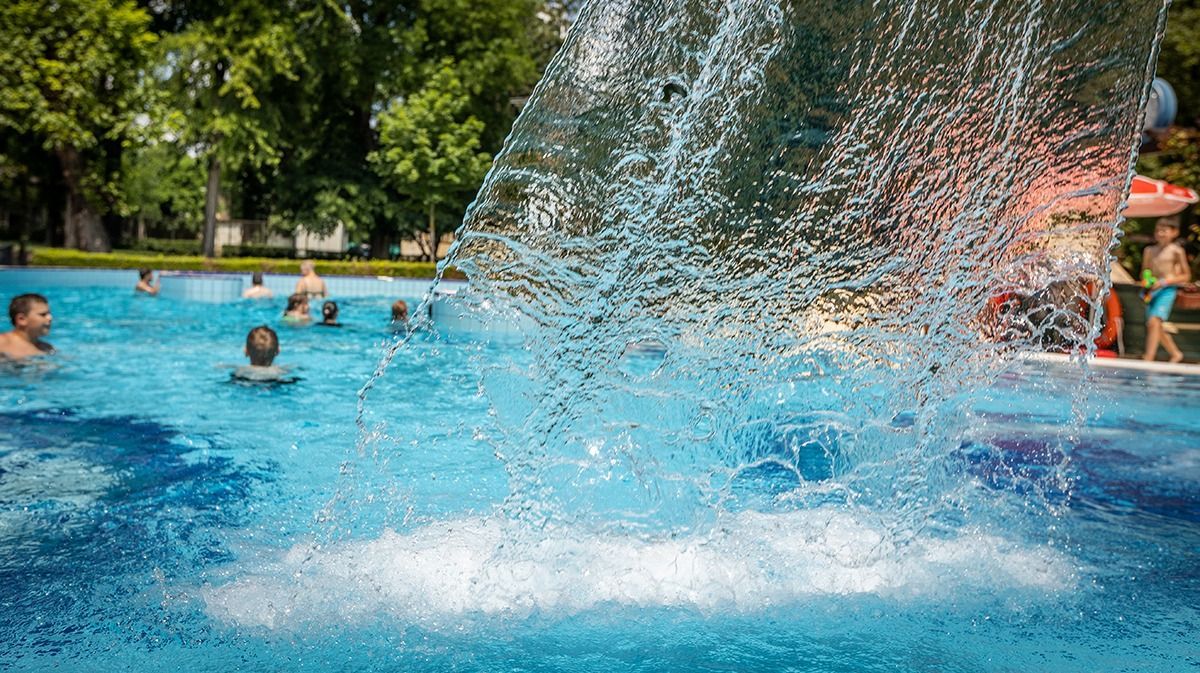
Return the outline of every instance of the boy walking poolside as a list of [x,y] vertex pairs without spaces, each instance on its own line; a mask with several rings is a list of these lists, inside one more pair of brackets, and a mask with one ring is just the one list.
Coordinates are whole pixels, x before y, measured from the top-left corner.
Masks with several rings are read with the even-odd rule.
[[1147,335],[1144,361],[1155,361],[1160,343],[1165,348],[1172,363],[1183,361],[1183,354],[1169,333],[1164,330],[1164,323],[1168,320],[1176,298],[1176,286],[1191,281],[1190,271],[1185,251],[1176,241],[1179,234],[1178,220],[1171,218],[1161,218],[1156,222],[1155,235],[1156,244],[1146,248],[1143,254],[1142,270],[1152,272],[1156,280],[1147,290]]

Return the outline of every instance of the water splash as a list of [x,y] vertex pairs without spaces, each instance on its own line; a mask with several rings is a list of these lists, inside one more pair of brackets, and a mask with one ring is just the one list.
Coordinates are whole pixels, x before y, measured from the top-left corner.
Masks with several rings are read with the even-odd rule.
[[[535,521],[588,518],[603,524],[689,528],[752,491],[766,508],[840,502],[910,511],[912,526],[922,527],[962,480],[952,458],[961,440],[961,397],[995,374],[1012,355],[1053,337],[1068,344],[1086,344],[1092,321],[1066,301],[1034,301],[1005,314],[998,297],[1078,293],[1074,280],[1104,277],[1122,195],[1130,177],[1139,113],[1166,9],[1163,2],[948,1],[931,6],[905,2],[626,1],[590,4],[521,115],[471,211],[450,260],[472,279],[457,304],[492,333],[518,323],[524,349],[475,362],[499,425],[498,440],[513,482],[512,515]],[[739,484],[767,478],[775,487],[740,489]]]
[[[428,299],[438,317],[393,346],[360,397],[361,465],[347,465],[347,484],[323,516],[340,535],[296,549],[248,576],[207,592],[208,611],[238,623],[270,626],[380,611],[419,616],[587,610],[610,602],[753,611],[820,593],[936,594],[939,586],[967,590],[1070,588],[1070,560],[1048,546],[1036,516],[1070,491],[1065,444],[1041,439],[1034,468],[987,480],[987,441],[972,398],[1022,351],[1054,342],[1070,350],[1087,343],[1095,329],[1081,281],[1104,278],[1165,10],[1164,1],[944,0],[938,3],[733,0],[619,0],[588,5],[515,125],[447,259],[471,279],[454,298]],[[371,396],[430,380],[460,391],[477,386],[478,410],[440,408],[431,389],[415,442],[371,409]],[[477,484],[489,463],[503,465],[508,493],[480,505]],[[662,571],[662,563],[689,559],[697,572]],[[740,586],[754,587],[739,604],[720,597]]]
[[523,619],[533,615],[575,615],[598,607],[669,608],[709,613],[746,613],[828,597],[883,596],[906,602],[968,601],[999,590],[1040,596],[1070,589],[1076,581],[1073,567],[1060,551],[1019,546],[996,536],[969,530],[953,538],[928,540],[901,548],[891,544],[886,530],[876,529],[846,511],[813,510],[774,515],[744,512],[729,517],[715,535],[649,540],[564,527],[544,532],[536,544],[520,545],[518,553],[495,554],[520,532],[513,523],[495,519],[451,519],[403,533],[386,530],[379,537],[314,551],[305,544],[246,572],[234,582],[199,590],[210,614],[238,625],[289,631],[315,625],[371,622],[384,616],[433,629],[453,628],[478,619]]

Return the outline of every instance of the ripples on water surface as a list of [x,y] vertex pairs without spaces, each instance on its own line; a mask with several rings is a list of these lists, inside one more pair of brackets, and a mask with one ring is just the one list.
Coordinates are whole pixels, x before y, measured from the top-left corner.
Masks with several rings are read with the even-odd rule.
[[998,2],[887,3],[627,2],[591,4],[525,110],[469,216],[453,261],[473,279],[451,304],[479,327],[421,332],[400,346],[381,377],[370,379],[385,343],[386,301],[347,301],[344,331],[282,330],[283,361],[300,365],[301,383],[269,390],[231,385],[217,362],[237,362],[247,328],[276,318],[277,308],[209,307],[51,287],[62,358],[5,379],[0,472],[0,637],[13,668],[175,669],[180,661],[208,670],[773,670],[828,671],[1186,670],[1196,666],[1198,390],[1190,378],[1083,372],[1076,364],[1014,364],[1017,350],[1085,338],[1090,325],[1066,312],[993,315],[987,299],[1004,291],[1026,295],[1103,269],[1130,160],[1162,3]]

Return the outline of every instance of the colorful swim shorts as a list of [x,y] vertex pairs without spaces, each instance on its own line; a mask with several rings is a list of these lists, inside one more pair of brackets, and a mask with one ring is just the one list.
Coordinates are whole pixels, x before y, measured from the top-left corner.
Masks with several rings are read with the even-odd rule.
[[1177,291],[1175,287],[1165,287],[1153,292],[1149,303],[1146,308],[1146,317],[1147,321],[1155,317],[1159,318],[1164,322],[1168,320],[1174,303],[1176,299]]

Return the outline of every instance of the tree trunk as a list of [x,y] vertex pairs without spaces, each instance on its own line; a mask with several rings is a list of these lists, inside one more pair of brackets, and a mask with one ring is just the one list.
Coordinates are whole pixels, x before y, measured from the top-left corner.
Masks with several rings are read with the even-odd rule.
[[85,196],[82,185],[82,159],[74,146],[64,146],[55,150],[62,168],[64,180],[67,187],[67,196],[64,211],[64,240],[65,246],[91,252],[107,252],[111,250],[110,240],[102,224],[100,216]]
[[429,232],[430,242],[429,257],[431,261],[436,263],[438,259],[438,255],[439,239],[437,231],[435,209],[435,204],[429,203]]
[[205,223],[202,244],[203,255],[210,258],[215,256],[216,217],[218,205],[221,166],[220,161],[214,150],[209,162],[205,210]]

